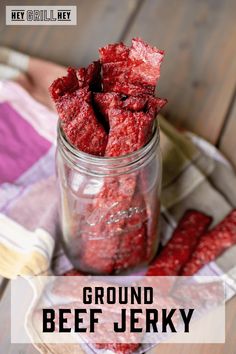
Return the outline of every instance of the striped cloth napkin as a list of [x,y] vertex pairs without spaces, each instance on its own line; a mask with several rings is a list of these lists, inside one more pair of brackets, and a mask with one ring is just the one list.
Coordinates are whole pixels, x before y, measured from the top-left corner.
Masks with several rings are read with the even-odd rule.
[[[52,108],[48,92],[48,87],[52,80],[65,73],[65,68],[4,48],[0,47],[0,206],[0,273],[3,277],[12,278],[18,275],[35,274],[62,274],[72,267],[60,246],[59,240],[60,232],[57,213],[57,203],[58,195],[55,183],[55,170],[54,166],[56,143],[56,131],[57,117]],[[215,224],[222,220],[236,204],[236,176],[231,166],[215,148],[204,140],[190,133],[181,133],[176,130],[164,119],[160,116],[161,137],[164,171],[162,193],[161,228],[161,241],[163,245],[167,242],[179,220],[187,209],[196,209],[212,216]],[[215,261],[202,268],[199,274],[216,275],[225,274],[229,280],[229,287],[228,298],[236,294],[236,248],[235,245]]]

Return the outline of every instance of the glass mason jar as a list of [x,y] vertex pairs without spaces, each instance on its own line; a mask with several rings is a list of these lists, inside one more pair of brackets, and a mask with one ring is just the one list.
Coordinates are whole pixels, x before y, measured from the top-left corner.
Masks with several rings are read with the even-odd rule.
[[68,257],[76,269],[91,274],[112,274],[146,265],[151,261],[156,252],[158,244],[158,229],[160,209],[160,198],[162,167],[159,140],[159,130],[157,122],[154,126],[151,139],[144,147],[128,155],[113,158],[109,157],[98,157],[76,150],[67,140],[59,123],[58,130],[58,144],[56,160],[58,182],[60,190],[60,216],[63,246]]

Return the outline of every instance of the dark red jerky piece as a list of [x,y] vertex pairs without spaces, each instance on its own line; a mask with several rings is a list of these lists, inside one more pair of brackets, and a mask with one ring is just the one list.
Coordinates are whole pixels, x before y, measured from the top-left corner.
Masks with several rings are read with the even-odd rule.
[[137,84],[135,85],[130,83],[124,82],[123,83],[115,80],[112,80],[112,81],[108,78],[103,78],[103,91],[105,92],[109,92],[111,91],[119,93],[126,95],[137,95],[146,94],[153,95],[155,91],[155,87],[154,86],[146,85],[141,85]]
[[[149,115],[155,118],[160,111],[165,105],[167,102],[167,100],[156,97],[149,97],[147,104],[147,111]],[[153,124],[151,124],[150,126],[149,124],[149,128],[147,131],[147,136],[148,140],[150,139],[152,132]]]
[[235,209],[230,213],[216,226],[211,230],[203,235],[200,240],[196,248],[188,262],[186,263],[181,272],[181,275],[190,276],[194,274],[205,265],[219,256],[227,249],[236,243],[236,209]]
[[[158,232],[159,228],[160,217],[157,217],[157,215],[160,215],[160,201],[158,197],[154,200],[152,200],[144,191],[143,195],[146,207],[147,219],[148,220],[147,225],[147,259],[149,263],[154,257],[156,253],[158,240],[159,236]],[[154,195],[158,196],[158,191],[157,188],[155,192],[153,189],[151,193],[154,193]]]
[[[103,71],[103,78],[106,79],[108,79],[113,85],[115,81],[118,80],[121,82],[123,80],[127,80],[128,78],[128,64],[127,60],[126,62],[119,61],[117,62],[103,63],[102,67]],[[126,81],[123,81],[123,85],[124,83]]]
[[[150,132],[158,110],[165,104],[165,100],[155,98],[154,100],[152,99],[151,107],[146,113],[142,112],[136,112],[128,111],[124,109],[120,109],[112,108],[108,110],[108,117],[110,126],[110,130],[105,155],[110,157],[117,156],[125,155],[135,151],[141,148],[147,143],[150,136]],[[154,108],[154,102],[156,105],[156,111]],[[158,107],[159,102],[161,102],[160,107]]]
[[155,116],[147,113],[126,111],[121,109],[110,109],[108,113],[110,126],[110,131],[107,145],[105,155],[108,156],[119,156],[128,154],[137,150],[145,145],[148,141],[150,132]]
[[71,68],[68,69],[68,76],[58,79],[51,85],[50,90],[52,97],[55,101],[57,110],[60,118],[63,122],[63,129],[67,138],[71,144],[80,150],[89,154],[101,156],[104,155],[107,142],[107,135],[102,125],[98,121],[96,117],[92,106],[91,93],[89,90],[88,86],[82,87],[84,85],[90,84],[94,78],[94,75],[98,73],[99,71],[98,63],[92,63],[86,71],[81,70],[80,75],[80,82],[78,79],[75,70]]
[[120,238],[122,243],[119,246],[119,250],[116,257],[114,268],[116,272],[118,272],[134,267],[139,266],[145,262],[146,262],[146,250],[147,232],[146,223],[144,223],[139,229],[128,232],[127,230]]
[[191,257],[192,253],[196,246],[199,239],[209,226],[212,220],[212,218],[206,215],[201,212],[193,210],[190,210],[185,213],[183,217],[180,221],[172,236],[170,240],[158,256],[154,260],[149,267],[146,275],[167,276],[173,276],[178,275],[181,269]]
[[[153,95],[155,87],[155,74],[158,78],[159,72],[158,63],[155,61],[156,49],[149,46],[141,40],[137,39],[133,41],[131,49],[126,47],[123,43],[113,45],[109,45],[100,50],[100,55],[103,66],[103,88],[106,92],[106,85],[109,86],[109,91],[115,91],[127,94],[138,95],[143,93]],[[61,110],[60,114],[65,122],[64,129],[69,141],[79,149],[91,154],[100,155],[104,153],[104,147],[106,143],[106,136],[104,136],[104,130],[98,130],[95,121],[97,123],[89,97],[80,102],[75,92],[89,86],[93,91],[100,89],[92,85],[95,81],[100,83],[100,64],[93,63],[87,69],[82,68],[77,71],[77,83],[73,84],[71,90],[67,90],[67,78],[63,84],[61,90],[60,100],[67,95],[67,115],[63,108],[65,101],[60,106]],[[130,113],[140,113],[140,130],[135,125],[135,130],[122,152],[122,137],[119,133],[119,128],[112,132],[111,147],[105,150],[106,156],[117,156],[126,154],[135,151],[144,145],[149,139],[153,121],[155,117],[155,110],[152,103],[148,100],[148,104],[145,97],[134,98],[121,96],[119,103],[123,111],[127,111],[130,118],[130,126],[127,119],[125,127],[127,133],[132,131],[132,121]],[[88,230],[82,230],[82,239],[86,247],[86,238],[89,239],[89,246],[93,244],[92,251],[88,251],[88,247],[83,248],[86,262],[93,267],[94,259],[97,259],[96,249],[103,249],[100,258],[100,269],[104,269],[105,273],[110,272],[111,266],[111,260],[107,261],[117,248],[117,237],[113,237],[116,234],[121,235],[124,230],[125,224],[125,220],[118,220],[115,228],[112,224],[102,222],[98,227],[94,227],[95,240],[90,240],[91,234]],[[98,201],[100,198],[100,205],[116,205],[111,208],[114,213],[120,215],[125,210],[129,209],[135,188],[136,182],[136,176],[132,180],[121,179],[122,187],[118,184],[118,189],[113,182],[112,186],[106,180],[102,191],[98,196]],[[118,199],[124,197],[122,189],[130,189],[130,195],[122,202],[115,204]],[[97,235],[108,238],[112,237],[112,242],[108,244],[107,240],[99,241],[101,248],[99,248]],[[148,74],[145,66],[148,61],[154,66]],[[112,144],[115,144],[115,133],[117,136],[118,146],[121,151],[116,150]],[[111,108],[116,108],[117,101],[112,107],[109,107],[109,118],[113,120],[114,109],[112,115],[110,115]],[[142,59],[138,61],[135,54],[138,50],[142,55]],[[106,111],[104,115],[108,115],[108,107],[104,107],[99,110]],[[111,216],[108,212],[104,220],[110,221]],[[93,212],[96,208],[96,202],[89,211]],[[70,75],[73,82],[75,78],[74,71]],[[95,139],[93,136],[93,131],[98,135]],[[109,189],[113,192],[108,193],[105,189]],[[71,98],[75,101],[69,105]],[[134,52],[130,58],[131,50]],[[139,228],[143,230],[143,225]],[[88,118],[89,122],[84,120]],[[142,75],[144,71],[146,75]]]
[[117,62],[113,63],[109,63],[103,64],[103,92],[116,92],[122,94],[142,94],[148,93],[153,94],[155,89],[153,86],[147,91],[146,85],[141,85],[143,84],[137,83],[133,84],[129,79],[130,71],[131,69],[127,62]]
[[141,83],[145,85],[156,86],[157,81],[160,76],[160,66],[163,60],[164,56],[164,51],[159,50],[156,48],[151,46],[139,38],[134,38],[132,41],[132,45],[129,54],[129,58],[135,68],[130,73],[129,80],[133,83]]
[[85,101],[80,103],[79,107],[80,109],[79,111],[72,121],[63,126],[64,131],[70,143],[80,150],[89,154],[103,156],[106,148],[107,142],[107,135],[103,127],[97,120],[93,109],[91,105]]
[[154,115],[156,116],[165,105],[166,105],[167,101],[168,100],[156,97],[149,96],[147,103],[147,112],[148,110],[149,114]]
[[134,173],[134,177],[136,185],[136,189],[129,207],[125,225],[124,226],[125,232],[120,235],[119,247],[116,256],[115,269],[118,273],[121,269],[122,270],[140,265],[146,261],[147,231],[147,217],[146,206],[143,198],[142,193],[139,188],[139,183],[138,178]]
[[86,79],[86,68],[80,67],[82,68],[78,68],[77,71],[77,76],[79,87],[80,88],[81,88],[85,86],[84,83]]
[[67,93],[66,93],[61,97],[59,97],[56,101],[56,106],[59,117],[64,123],[68,123],[71,121],[79,114],[81,110],[81,107],[86,101],[89,105],[91,101],[91,91],[90,93],[87,87],[85,88],[76,90],[75,92]]
[[149,94],[153,95],[155,91],[155,85],[141,84],[138,82],[132,83],[129,78],[131,67],[126,63],[120,62],[111,63],[103,64],[103,92],[114,92],[122,94],[129,95]]
[[[147,236],[148,234],[147,243],[147,258],[149,263],[155,256],[157,250],[157,246],[159,237],[158,231],[160,210],[160,183],[153,183],[153,176],[155,176],[158,168],[158,163],[155,156],[149,160],[149,163],[145,165],[145,167],[140,170],[139,176],[144,200],[146,205],[147,219],[148,220],[147,225]],[[152,129],[150,132],[150,138],[152,135]],[[152,198],[154,194],[157,198]]]
[[99,111],[105,119],[107,122],[108,120],[108,112],[110,108],[116,107],[120,107],[121,101],[121,95],[117,93],[108,92],[106,93],[95,93],[94,96],[94,100],[95,104]]
[[117,354],[130,354],[132,353],[139,348],[140,344],[136,343],[96,343],[95,346],[98,349],[110,350]]
[[101,113],[105,118],[108,122],[108,113],[111,108],[123,109],[128,110],[133,112],[146,111],[150,111],[155,116],[159,111],[167,102],[165,99],[160,99],[149,95],[127,96],[123,95],[113,92],[108,92],[106,93],[94,93],[94,101],[97,107]]
[[102,64],[107,63],[121,61],[126,61],[128,57],[129,53],[129,49],[125,44],[121,42],[122,43],[109,44],[104,47],[99,49],[99,53]]
[[[136,117],[139,121],[135,122],[134,113],[128,111],[122,110],[109,109],[108,113],[110,125],[110,133],[105,156],[119,156],[123,154],[127,154],[136,150],[143,146],[147,142],[149,133],[155,116],[154,114],[145,114],[140,111],[140,116]],[[140,213],[136,222],[140,223],[138,230],[136,225],[131,225],[132,220],[129,220],[129,225],[125,224],[125,227],[122,220],[122,222],[115,225],[129,231],[130,226],[134,226],[134,231],[122,232],[119,237],[120,239],[118,252],[116,252],[116,259],[115,270],[123,269],[139,263],[138,261],[144,261],[146,256],[146,251],[145,244],[147,235],[146,234],[146,226],[143,225],[144,221],[140,219]],[[130,198],[126,198],[127,205],[124,206],[122,203],[118,204],[115,211],[116,214],[120,213],[121,215],[126,210],[130,211],[132,207]],[[127,253],[130,249],[134,250],[134,245],[136,241],[138,244],[133,256],[129,258]],[[133,186],[130,195],[131,198],[136,182],[136,176],[133,176],[133,180],[129,181]],[[140,197],[140,193],[138,193],[139,202],[144,206],[143,198]],[[119,191],[114,200],[111,198],[114,203],[119,196]],[[122,181],[122,184],[127,187],[127,181]],[[124,141],[123,136],[127,137],[125,143]],[[116,239],[116,250],[118,245]],[[117,100],[117,96],[113,97]],[[117,116],[113,113],[118,113]],[[105,202],[102,199],[102,204]],[[107,226],[105,231],[108,231]],[[143,207],[144,211],[145,213],[145,207]],[[136,263],[134,259],[134,258],[136,258]]]
[[56,79],[49,88],[49,91],[53,100],[55,101],[66,93],[70,93],[73,92],[79,88],[79,84],[78,79],[76,74],[76,70],[70,67],[69,67],[67,71],[67,76],[65,76],[61,78]]
[[[156,175],[156,164],[150,161],[146,167],[140,171],[140,181],[142,186],[143,196],[146,205],[146,209],[148,217],[149,222],[147,224],[147,236],[148,234],[147,243],[147,258],[149,261],[154,257],[158,234],[158,230],[159,218],[156,216],[159,215],[160,209],[160,204],[158,196],[159,194],[159,185],[155,186],[156,190],[153,189],[152,192],[158,197],[154,199],[150,196],[150,185],[154,185],[152,181],[150,181],[151,176]],[[168,101],[165,99],[161,99],[157,97],[153,97],[149,95],[146,107],[146,111],[152,116],[156,117],[159,112]],[[151,124],[148,132],[147,133],[148,140],[151,138],[153,130],[153,125]]]
[[79,84],[79,88],[89,87],[91,91],[100,91],[101,89],[101,65],[99,60],[92,63],[86,68],[79,68],[77,71],[77,75]]
[[98,93],[94,94],[94,101],[101,114],[103,115],[107,122],[108,120],[108,111],[112,108],[120,108],[132,111],[140,111],[144,110],[146,105],[149,98],[150,97],[146,95],[134,96],[129,96],[129,97],[116,93],[112,92],[109,92],[105,93]]
[[[125,268],[131,265],[137,264],[137,258],[144,260],[146,255],[146,250],[145,246],[146,238],[146,227],[141,223],[140,228],[134,232],[128,231],[126,235],[123,231],[129,229],[125,223],[123,218],[118,218],[118,221],[112,222],[111,216],[116,217],[124,214],[130,210],[131,202],[136,184],[136,175],[128,179],[128,177],[119,178],[119,183],[115,178],[112,184],[106,182],[104,187],[98,198],[94,210],[102,210],[105,204],[108,209],[108,213],[102,218],[103,226],[96,225],[94,232],[101,238],[93,241],[86,232],[83,236],[85,243],[87,238],[89,240],[88,245],[83,247],[83,261],[84,267],[96,272],[109,273],[115,270]],[[121,110],[109,109],[109,115],[110,129],[109,139],[105,156],[118,156],[132,152],[140,148],[146,143],[155,115],[141,112],[137,113]],[[128,263],[127,251],[126,246],[134,244],[135,236],[139,245],[136,254],[136,263],[133,256]],[[114,263],[114,255],[117,260],[117,269]],[[93,232],[93,228],[90,227],[89,233]],[[126,189],[125,196],[123,189]],[[124,242],[120,243],[123,237]],[[96,264],[92,261],[96,259]],[[117,117],[114,113],[118,112]],[[138,119],[136,123],[134,118]],[[126,140],[124,143],[124,135]],[[138,114],[139,116],[133,116]]]
[[114,267],[116,271],[122,270],[140,265],[146,261],[147,254],[146,250],[147,246],[147,227],[146,222],[147,218],[146,207],[140,190],[136,190],[129,208],[129,212],[127,216],[127,220],[125,226],[124,225],[125,232],[120,235],[120,240],[118,250],[116,256],[115,266]]
[[128,212],[134,192],[136,180],[133,176],[121,176],[118,178],[107,178],[102,189],[88,213],[87,224],[83,228],[82,236],[83,252],[81,255],[81,263],[83,268],[93,273],[111,274],[114,270],[114,260],[119,244],[119,237],[125,231],[124,227],[126,219],[126,213]]
[[52,84],[49,89],[51,96],[55,102],[60,98],[66,94],[72,93],[79,89],[87,87],[92,91],[101,90],[101,66],[100,61],[96,61],[92,63],[86,68],[82,68],[76,69],[69,67],[67,71],[67,76],[62,77],[55,80]]
[[152,47],[139,38],[137,38],[132,40],[132,44],[131,48],[125,47],[122,43],[122,50],[117,50],[117,47],[110,45],[108,51],[107,47],[100,49],[100,58],[102,63],[103,75],[103,91],[106,92],[112,91],[124,94],[135,95],[145,93],[154,95],[156,83],[160,76],[160,66],[164,56],[164,52]]
[[145,110],[147,104],[149,99],[149,96],[147,95],[141,95],[137,96],[130,96],[125,99],[122,100],[122,108],[128,110],[136,112]]
[[123,175],[118,178],[114,177],[107,177],[101,191],[100,191],[98,195],[94,201],[92,209],[92,213],[87,217],[87,223],[95,226],[90,226],[90,231],[96,235],[97,232],[98,236],[103,230],[108,231],[112,234],[112,232],[118,233],[121,225],[126,221],[126,215],[120,215],[120,210],[125,210],[129,207],[133,197],[135,189],[136,183],[136,179],[134,174],[129,175]]

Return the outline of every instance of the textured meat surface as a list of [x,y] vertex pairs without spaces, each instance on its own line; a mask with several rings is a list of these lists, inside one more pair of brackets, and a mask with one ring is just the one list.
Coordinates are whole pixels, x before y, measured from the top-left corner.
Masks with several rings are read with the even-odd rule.
[[164,56],[164,52],[146,43],[141,38],[133,38],[131,48],[127,47],[122,43],[119,45],[109,45],[100,49],[100,59],[102,64],[103,76],[102,83],[103,81],[103,90],[106,92],[112,91],[128,95],[149,94],[154,94],[155,88],[160,75],[160,66]]
[[107,142],[107,134],[104,128],[97,118],[92,105],[92,94],[90,90],[90,86],[97,85],[100,75],[100,66],[99,62],[94,62],[86,69],[83,68],[78,70],[79,74],[77,75],[76,69],[69,68],[67,76],[58,79],[53,82],[50,88],[50,93],[55,103],[60,118],[63,123],[63,129],[67,138],[71,144],[78,149],[89,154],[101,156],[104,155]]
[[172,236],[170,240],[158,256],[154,260],[148,268],[147,275],[164,276],[173,276],[178,275],[182,267],[184,266],[191,256],[191,255],[198,243],[199,239],[208,228],[212,220],[212,218],[206,215],[201,212],[193,210],[190,210],[185,213],[183,217],[180,221]]
[[226,216],[222,222],[221,222],[211,230],[203,235],[200,240],[196,248],[187,264],[186,264],[182,270],[181,275],[189,276],[192,275],[205,265],[219,256],[228,248],[235,244],[236,244],[236,210],[234,210]]
[[[79,150],[95,156],[117,157],[129,154],[143,147],[150,139],[153,125],[156,115],[165,104],[166,100],[154,97],[155,87],[160,75],[160,66],[163,59],[163,52],[149,45],[139,38],[134,38],[130,48],[123,43],[110,44],[99,49],[100,60],[92,62],[87,68],[69,68],[67,75],[54,81],[49,89],[56,106],[65,136],[72,145]],[[148,215],[138,172],[111,177],[104,177],[102,188],[90,203],[86,202],[86,214],[80,217],[76,230],[71,230],[73,241],[78,237],[78,246],[74,244],[74,250],[78,252],[83,270],[93,273],[111,273],[128,268],[142,262],[147,256],[147,246],[150,242],[147,224]]]

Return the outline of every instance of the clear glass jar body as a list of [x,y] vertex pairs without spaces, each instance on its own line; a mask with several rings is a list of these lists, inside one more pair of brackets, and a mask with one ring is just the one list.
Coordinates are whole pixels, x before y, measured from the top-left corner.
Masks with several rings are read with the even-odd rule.
[[160,207],[160,199],[162,168],[158,126],[156,125],[149,143],[144,147],[137,151],[128,155],[114,158],[92,156],[77,150],[71,146],[66,139],[60,125],[58,129],[58,144],[56,160],[58,183],[60,191],[60,217],[62,232],[62,243],[67,255],[76,269],[91,274],[112,274],[136,268],[149,263],[155,255],[159,241],[158,230]]

